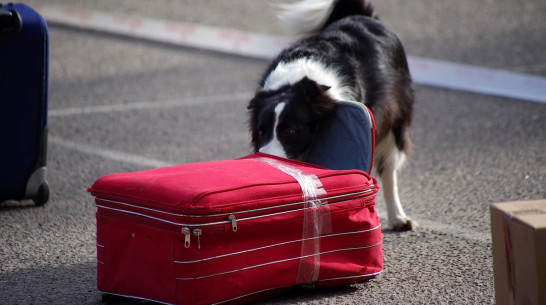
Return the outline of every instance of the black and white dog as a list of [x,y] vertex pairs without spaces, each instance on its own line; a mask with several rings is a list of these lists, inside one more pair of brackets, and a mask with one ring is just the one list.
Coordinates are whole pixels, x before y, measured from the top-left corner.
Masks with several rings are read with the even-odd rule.
[[378,21],[374,15],[372,6],[363,0],[305,0],[291,4],[283,5],[280,19],[293,29],[309,35],[281,52],[268,67],[260,83],[260,88],[249,104],[250,116],[249,124],[254,150],[287,158],[298,159],[310,146],[314,131],[323,118],[335,109],[336,100],[346,100],[362,102],[371,109],[377,126],[376,133],[375,167],[381,179],[388,211],[389,227],[394,230],[412,230],[416,225],[404,212],[399,198],[397,184],[397,170],[401,167],[411,150],[409,131],[414,100],[412,84],[404,49],[396,35]]

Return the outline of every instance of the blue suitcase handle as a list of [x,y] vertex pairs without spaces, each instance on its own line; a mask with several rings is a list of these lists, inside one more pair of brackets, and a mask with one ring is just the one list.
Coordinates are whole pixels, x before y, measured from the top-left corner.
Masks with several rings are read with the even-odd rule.
[[10,41],[16,37],[21,31],[22,27],[22,20],[20,15],[15,9],[13,4],[9,4],[6,6],[0,4],[0,44],[6,43]]

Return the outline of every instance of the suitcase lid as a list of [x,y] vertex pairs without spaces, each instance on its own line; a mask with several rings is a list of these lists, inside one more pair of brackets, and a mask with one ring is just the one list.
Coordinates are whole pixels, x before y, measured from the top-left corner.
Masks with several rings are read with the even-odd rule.
[[361,103],[350,101],[336,101],[337,105],[335,111],[321,123],[315,136],[311,147],[304,156],[303,161],[336,170],[355,169],[359,169],[371,174],[373,164],[375,133],[375,125],[373,117],[369,109]]
[[[260,153],[234,160],[202,162],[147,170],[137,172],[112,174],[101,177],[89,188],[90,193],[100,199],[114,200],[180,214],[197,215],[208,215],[218,213],[227,213],[267,207],[315,199],[311,193],[315,192],[316,198],[331,197],[371,190],[375,194],[377,190],[376,181],[363,171],[357,170],[332,170],[302,162],[277,157]],[[320,180],[317,187],[316,180]]]

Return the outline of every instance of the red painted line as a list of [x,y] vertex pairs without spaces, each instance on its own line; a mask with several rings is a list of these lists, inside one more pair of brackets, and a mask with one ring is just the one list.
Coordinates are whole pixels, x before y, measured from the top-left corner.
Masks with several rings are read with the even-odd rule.
[[[285,38],[220,28],[131,16],[115,15],[95,11],[45,5],[38,5],[33,7],[42,14],[48,22],[101,31],[189,47],[193,47],[243,56],[265,59],[270,60],[292,41]],[[418,84],[447,88],[536,102],[546,103],[546,77],[528,75],[462,64],[410,56],[408,58],[413,79]]]

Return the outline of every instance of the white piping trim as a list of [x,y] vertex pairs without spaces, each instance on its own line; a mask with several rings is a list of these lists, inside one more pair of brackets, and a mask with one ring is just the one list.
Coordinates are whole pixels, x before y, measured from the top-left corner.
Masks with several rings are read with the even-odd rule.
[[243,271],[275,264],[280,263],[286,262],[319,255],[327,254],[344,251],[359,250],[363,249],[372,248],[382,244],[382,242],[377,243],[368,246],[351,248],[339,249],[328,251],[292,258],[275,261],[257,265],[245,267],[240,269],[232,270],[215,274],[213,274],[192,278],[174,278],[177,280],[194,280],[212,277]]
[[285,245],[287,244],[300,242],[313,239],[318,239],[331,237],[336,236],[355,234],[370,232],[381,228],[380,224],[373,228],[365,230],[359,231],[338,233],[334,234],[320,236],[304,239],[295,240],[279,243],[261,247],[235,252],[225,254],[217,256],[196,260],[190,261],[174,261],[174,263],[180,264],[184,264],[197,263],[226,257],[236,255],[257,251],[275,247]]
[[139,216],[156,220],[162,222],[180,226],[194,227],[199,226],[207,226],[223,224],[229,223],[229,221],[224,221],[211,223],[201,224],[187,224],[175,222],[144,214],[131,211],[123,210],[105,206],[104,205],[96,204],[97,207],[115,211],[123,213],[135,215]]
[[[221,304],[232,301],[240,299],[268,291],[287,288],[295,286],[296,285],[286,285],[284,286],[276,287],[253,292],[251,293],[232,298],[231,299],[223,300],[217,303],[212,303],[213,305],[217,304]],[[317,282],[330,281],[346,279],[355,278],[366,277],[370,277],[375,276],[380,274],[385,270],[380,270],[380,271],[373,273],[361,275],[345,277],[342,277],[327,279],[318,280]],[[162,302],[157,300],[139,297],[108,292],[101,291],[99,290],[100,293],[107,294],[136,299],[155,302],[163,304],[171,305],[171,303]]]
[[383,272],[383,269],[379,271],[378,272],[361,275],[351,276],[346,277],[330,278],[326,279],[318,280],[318,282],[329,281],[339,280],[344,279],[355,278],[364,277],[375,276]]
[[[168,212],[164,211],[141,206],[124,202],[109,199],[105,199],[100,197],[95,197],[99,200],[132,207],[140,209],[147,210],[158,213],[163,214],[180,217],[197,218],[207,217],[226,216],[233,214],[236,215],[261,211],[286,207],[297,205],[301,205],[307,201],[301,201],[293,203],[262,208],[229,213],[225,213],[201,215],[194,215],[175,213]],[[375,189],[371,188],[366,190],[342,195],[332,196],[325,198],[321,198],[324,200],[329,200],[352,196],[356,196],[368,193],[374,191]],[[348,200],[332,202],[331,204],[346,202]],[[350,199],[352,200],[359,199],[364,197]],[[375,183],[369,186],[374,187]]]
[[[109,207],[97,204],[96,205],[97,207],[115,211],[122,213],[125,213],[144,217],[167,223],[180,226],[191,227],[198,227],[228,224],[232,223],[230,220],[222,221],[207,223],[193,224],[189,224],[174,222],[140,213],[119,209]],[[265,217],[276,216],[290,213],[295,212],[303,211],[308,209],[312,209],[312,207],[307,207],[305,208],[297,209],[275,213],[269,214],[260,215],[251,217],[237,219],[238,223],[242,221],[251,220]],[[351,200],[340,201],[333,203],[326,203],[327,205],[341,203],[354,200],[355,199],[349,199]]]
[[170,303],[159,301],[155,299],[151,299],[147,298],[121,294],[109,292],[98,290],[99,292],[100,293],[122,297],[130,298],[135,299],[146,301],[150,301],[163,304],[171,305],[175,305],[175,303]]
[[[296,286],[294,285],[285,285],[287,286],[283,286],[272,288],[262,290],[251,293],[226,300],[216,303],[212,303],[215,304],[221,304],[232,301],[250,296],[268,291],[287,288]],[[370,277],[378,275],[384,271],[380,269],[380,271],[373,273],[362,275],[343,277],[342,277],[327,279],[318,280],[317,282],[330,281],[346,279],[365,277]]]
[[[141,213],[108,207],[97,203],[96,204],[97,207],[115,211],[139,216],[148,218],[167,223],[175,225],[190,227],[200,227],[217,225],[224,224],[228,224],[231,222],[230,220],[207,223],[191,224],[175,222],[148,215]],[[237,219],[237,223],[238,222],[262,218],[265,217],[275,216],[312,209],[312,207],[304,207],[304,208],[289,210],[276,213],[266,214],[244,218]],[[354,198],[346,200],[329,203],[325,202],[324,205],[330,205],[337,204],[354,200],[360,198]],[[236,213],[225,214],[227,215],[236,214]],[[214,217],[215,215],[211,215]]]
[[[283,286],[265,289],[257,291],[226,300],[223,300],[217,303],[211,303],[214,304],[222,304],[251,296],[257,294],[268,291],[279,289],[288,288],[296,285],[287,285]],[[360,275],[340,277],[328,279],[319,280],[316,282],[322,282],[340,280],[356,278],[364,277],[368,277],[375,276],[380,274],[384,271],[380,269],[380,271],[372,273]],[[99,291],[101,293],[115,295],[117,296],[142,300],[147,301],[157,302],[158,303],[171,305],[171,303],[167,303],[152,299],[143,298],[134,296],[120,294],[116,293],[109,292]]]

